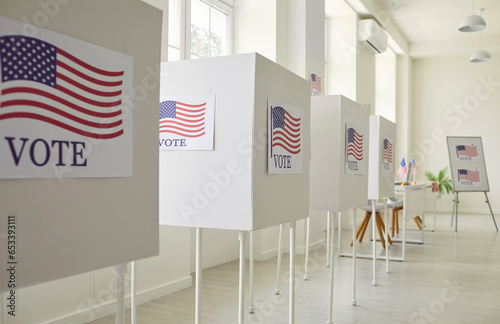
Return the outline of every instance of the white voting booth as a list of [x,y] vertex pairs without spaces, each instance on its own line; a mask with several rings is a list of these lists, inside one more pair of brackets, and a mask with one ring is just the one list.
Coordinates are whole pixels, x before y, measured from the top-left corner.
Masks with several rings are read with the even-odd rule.
[[372,215],[371,219],[372,223],[373,251],[373,284],[376,285],[376,250],[375,229],[376,225],[375,216],[375,204],[378,199],[384,199],[384,212],[386,255],[386,271],[389,272],[388,235],[387,206],[387,199],[394,196],[395,153],[396,124],[378,115],[370,115],[370,151],[369,168],[368,197],[371,201],[372,209]]
[[[215,99],[213,150],[172,151],[160,151],[160,224],[197,227],[197,291],[196,322],[200,323],[199,294],[201,271],[200,255],[201,239],[201,228],[227,229],[240,231],[240,291],[239,322],[243,323],[243,300],[244,248],[246,231],[251,231],[298,220],[307,217],[309,204],[310,116],[310,86],[307,81],[256,53],[196,60],[162,63],[160,100],[183,96],[214,95]],[[286,143],[274,133],[294,131],[294,143]],[[295,225],[291,229],[291,245],[294,250]],[[291,317],[292,313],[293,294],[291,293]],[[292,125],[287,120],[290,116]]]
[[[158,131],[156,127],[158,90],[146,91],[142,81],[149,76],[147,67],[155,67],[160,60],[161,11],[141,2],[129,0],[119,4],[112,1],[90,0],[69,2],[54,2],[48,7],[59,10],[48,17],[39,3],[31,1],[1,1],[0,6],[0,43],[15,42],[37,44],[54,52],[57,47],[57,87],[48,86],[29,78],[5,81],[3,73],[0,87],[7,92],[15,86],[25,89],[9,97],[2,95],[2,104],[7,100],[26,118],[10,118],[9,109],[2,109],[0,120],[1,155],[0,172],[0,233],[2,238],[12,237],[0,241],[1,261],[4,266],[9,262],[15,271],[1,273],[0,291],[14,294],[17,289],[112,266],[118,266],[117,300],[118,304],[117,323],[123,322],[124,297],[123,284],[125,263],[159,254],[158,195],[158,166],[156,141]],[[31,25],[30,20],[45,16],[43,27]],[[147,96],[132,99],[132,89],[140,89]],[[15,254],[7,257],[8,246],[15,246]],[[81,79],[87,74],[94,76],[89,83]],[[13,165],[11,155],[14,150],[18,159]],[[35,93],[45,93],[45,99],[36,98]],[[23,310],[15,318],[23,322]],[[27,144],[21,156],[21,141]],[[63,88],[73,96],[62,94]],[[77,89],[80,82],[88,85]],[[62,82],[65,75],[71,82]],[[8,280],[14,280],[14,285],[8,285]],[[5,138],[11,141],[11,150]],[[36,99],[45,104],[33,103]],[[28,60],[33,58],[18,54]],[[70,68],[61,68],[63,63]]]
[[368,192],[368,199],[382,199],[394,196],[395,153],[396,141],[396,124],[378,115],[370,115],[370,154]]
[[[369,108],[355,102],[341,95],[333,95],[331,96],[319,96],[311,97],[311,175],[310,208],[315,210],[330,211],[344,211],[365,204],[367,200],[368,176],[368,166]],[[348,159],[348,135],[349,129],[355,129],[362,137],[363,144],[361,148],[362,156],[361,160],[352,159],[350,154]],[[355,168],[353,162],[357,162]]]
[[[334,95],[330,96],[311,96],[311,154],[310,209],[314,210],[339,212],[348,210],[366,204],[368,188],[369,128],[369,108],[355,102],[341,95]],[[333,309],[333,275],[334,271],[333,260],[333,248],[330,248],[330,309],[328,323],[332,323]],[[355,230],[355,211],[353,211],[353,235]],[[353,258],[353,272],[355,272],[355,258]],[[356,304],[354,295],[352,304]]]

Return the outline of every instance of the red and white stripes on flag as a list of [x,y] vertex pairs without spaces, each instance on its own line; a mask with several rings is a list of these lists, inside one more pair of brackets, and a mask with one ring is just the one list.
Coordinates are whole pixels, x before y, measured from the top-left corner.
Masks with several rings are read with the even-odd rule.
[[298,154],[301,150],[301,133],[302,123],[301,118],[292,116],[285,108],[277,106],[272,108],[272,148],[277,147],[281,147],[291,154]]
[[76,57],[77,53],[72,54],[47,42],[35,38],[18,35],[0,36],[0,52],[1,74],[0,87],[1,91],[0,106],[0,120],[15,119],[27,119],[40,121],[86,137],[102,139],[110,139],[118,137],[123,134],[122,113],[120,108],[122,100],[122,85],[124,77],[124,71],[110,71],[90,64]]
[[161,133],[169,133],[188,138],[196,138],[205,135],[205,116],[207,103],[188,103],[170,100],[160,102],[159,131]]

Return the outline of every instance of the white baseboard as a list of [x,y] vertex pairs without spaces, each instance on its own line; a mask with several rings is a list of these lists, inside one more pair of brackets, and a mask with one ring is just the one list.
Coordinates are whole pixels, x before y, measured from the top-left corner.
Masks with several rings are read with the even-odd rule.
[[[112,300],[105,303],[82,310],[78,310],[73,313],[42,323],[43,324],[83,324],[116,313],[116,300]],[[136,295],[137,305],[156,299],[192,286],[192,276],[188,276],[181,279],[163,285],[139,292]],[[126,296],[125,301],[125,307],[130,308],[131,303],[130,296]]]
[[[480,214],[491,215],[491,214],[489,209],[480,210],[468,208],[462,208],[459,204],[459,213],[472,214]],[[443,213],[450,214],[452,213],[452,209],[444,208],[436,208],[436,213]],[[432,217],[434,211],[432,210],[426,210],[426,216],[430,216]],[[496,210],[493,210],[494,215],[500,215],[500,211]],[[486,206],[487,208],[487,204],[485,204]]]

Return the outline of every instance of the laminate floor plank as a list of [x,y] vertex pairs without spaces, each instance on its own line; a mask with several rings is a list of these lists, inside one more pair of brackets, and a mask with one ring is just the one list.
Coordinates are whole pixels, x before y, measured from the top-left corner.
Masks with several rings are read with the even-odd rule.
[[[359,258],[357,262],[357,306],[351,306],[352,290],[352,258],[335,256],[334,263],[335,280],[334,303],[334,323],[375,324],[425,323],[454,324],[500,324],[500,238],[495,229],[490,215],[459,214],[459,233],[450,228],[450,214],[438,214],[435,232],[425,232],[425,244],[406,244],[406,262],[390,261],[390,273],[385,273],[385,260],[377,260],[377,286],[372,286],[372,260]],[[304,280],[304,255],[296,255],[296,284],[295,323],[313,324],[326,322],[328,314],[330,269],[326,267],[326,247],[323,247],[309,254],[309,280]],[[255,262],[254,273],[254,314],[245,313],[245,323],[288,324],[288,276],[289,254],[283,254],[280,276],[281,295],[274,294],[276,283],[276,258],[261,262]],[[202,306],[202,324],[237,324],[238,294],[238,260],[208,269],[203,271]],[[194,323],[194,286],[138,306],[137,323],[158,323],[179,324]],[[358,253],[372,254],[371,223],[363,242],[358,244]],[[346,228],[342,233],[342,253],[349,253],[352,231]],[[402,243],[394,243],[389,249],[391,256],[401,256]],[[115,316],[111,315],[90,323],[94,324],[115,324]],[[420,233],[416,231],[407,231],[410,238],[420,238]],[[377,255],[385,256],[385,251],[377,241]],[[249,306],[247,276],[246,291],[246,306]],[[337,233],[334,234],[335,254],[337,254]],[[130,323],[128,310],[126,310],[126,322]]]

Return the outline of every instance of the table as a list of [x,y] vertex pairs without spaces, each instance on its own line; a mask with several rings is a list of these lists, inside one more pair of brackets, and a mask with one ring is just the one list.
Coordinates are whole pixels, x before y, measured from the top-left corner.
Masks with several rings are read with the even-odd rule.
[[[430,232],[434,232],[436,228],[436,196],[439,190],[437,181],[420,180],[415,182],[418,184],[425,184],[425,185],[427,189],[431,188],[430,193],[432,194],[433,214],[433,227],[431,228],[425,228],[426,231]],[[426,202],[427,200],[427,195],[429,192],[429,190],[426,190]]]
[[[425,190],[430,186],[425,184],[416,184],[414,185],[409,185],[403,186],[399,185],[395,185],[395,194],[403,194],[403,227],[402,229],[403,235],[402,239],[393,238],[393,242],[402,242],[402,255],[399,261],[404,261],[405,257],[405,251],[406,243],[413,243],[422,244],[424,243],[425,225]],[[406,234],[406,218],[411,219],[419,215],[422,219],[422,224],[421,239],[407,239]]]
[[[395,185],[395,193],[403,195],[403,224],[402,233],[403,237],[401,238],[396,237],[392,238],[392,242],[402,242],[402,251],[401,256],[389,256],[389,261],[404,261],[405,257],[406,243],[422,244],[424,243],[425,223],[425,197],[426,189],[432,188],[432,183],[416,183],[418,184],[402,186],[400,185]],[[408,239],[406,233],[407,230],[406,225],[406,220],[418,216],[422,217],[422,224],[421,239]],[[340,236],[341,238],[340,223],[339,224],[339,241],[338,252],[340,256],[352,257],[352,253],[345,253],[341,251]],[[357,257],[364,258],[372,258],[374,255],[357,254]],[[377,256],[377,259],[387,259],[383,256]],[[435,222],[435,213],[434,215],[434,224]]]

